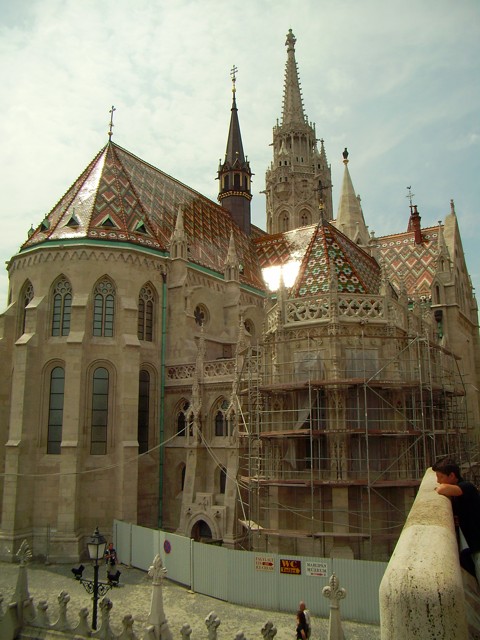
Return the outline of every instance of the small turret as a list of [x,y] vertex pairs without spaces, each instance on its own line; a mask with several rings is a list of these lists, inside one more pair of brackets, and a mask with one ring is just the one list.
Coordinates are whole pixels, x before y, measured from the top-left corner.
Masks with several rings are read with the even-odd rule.
[[237,69],[234,65],[231,72],[232,80],[232,91],[233,95],[230,125],[224,162],[219,164],[217,179],[219,180],[219,191],[218,200],[229,213],[236,224],[249,236],[251,231],[251,217],[250,202],[252,198],[251,189],[251,178],[252,174],[248,160],[244,155],[236,102],[236,75]]
[[363,213],[360,202],[360,198],[355,193],[348,167],[348,151],[346,147],[343,152],[344,174],[336,222],[336,227],[353,241],[360,246],[365,247],[369,244],[370,239],[367,227],[366,227]]

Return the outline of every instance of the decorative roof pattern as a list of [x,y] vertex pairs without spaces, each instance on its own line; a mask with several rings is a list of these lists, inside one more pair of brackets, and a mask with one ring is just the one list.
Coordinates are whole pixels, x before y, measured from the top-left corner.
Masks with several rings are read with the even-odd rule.
[[323,223],[258,239],[255,241],[259,261],[262,268],[283,265],[292,261],[300,261],[301,265],[297,279],[290,294],[293,297],[306,297],[329,291],[332,273],[334,268],[337,277],[339,293],[378,293],[381,281],[380,268],[375,260],[326,220]]
[[336,275],[338,293],[378,294],[381,282],[380,268],[376,261],[347,237],[327,221],[322,221],[317,227],[303,259],[301,268],[292,292],[292,297],[307,297],[316,295],[321,292],[326,292],[330,290],[332,275]]
[[432,284],[435,272],[438,252],[438,234],[439,226],[422,229],[422,244],[415,244],[415,235],[413,231],[390,235],[377,238],[376,246],[383,261],[390,281],[400,291],[404,286],[409,297],[422,296],[430,297]]
[[297,229],[273,235],[265,235],[254,240],[260,265],[263,268],[282,265],[291,261],[302,261],[317,226],[313,225],[308,227],[304,227]]
[[182,206],[185,233],[188,241],[189,260],[222,274],[232,232],[238,257],[243,266],[243,273],[239,276],[242,282],[263,290],[265,286],[263,282],[257,256],[250,240],[233,222],[228,212],[220,206],[110,141],[100,152],[24,244],[21,249],[29,248],[46,241],[85,238],[132,243],[160,251],[168,251],[179,207]]

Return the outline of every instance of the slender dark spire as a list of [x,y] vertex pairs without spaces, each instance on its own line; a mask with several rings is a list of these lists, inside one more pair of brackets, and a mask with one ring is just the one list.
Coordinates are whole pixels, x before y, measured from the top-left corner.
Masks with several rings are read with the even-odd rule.
[[220,161],[217,176],[220,182],[218,199],[222,206],[229,211],[233,220],[246,234],[250,236],[251,216],[250,208],[251,192],[251,178],[252,174],[248,160],[244,154],[236,101],[236,76],[238,69],[234,64],[231,71],[233,97],[232,102],[230,124],[224,163]]
[[245,161],[242,141],[238,116],[238,111],[236,103],[236,74],[238,69],[234,64],[230,74],[232,78],[232,99],[231,116],[229,132],[226,151],[225,160],[229,162],[232,166],[236,163],[244,163]]

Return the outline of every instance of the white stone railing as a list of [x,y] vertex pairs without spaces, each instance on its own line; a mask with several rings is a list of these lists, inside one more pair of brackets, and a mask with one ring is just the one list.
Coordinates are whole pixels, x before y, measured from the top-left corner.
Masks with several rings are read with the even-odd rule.
[[405,311],[397,301],[392,298],[378,295],[340,294],[333,300],[328,294],[314,297],[291,299],[284,302],[283,314],[278,314],[278,304],[268,311],[266,322],[266,331],[272,333],[278,328],[279,316],[283,317],[285,326],[292,325],[298,323],[329,322],[333,319],[342,322],[357,321],[361,319],[370,322],[386,323],[387,321],[397,326],[405,327],[406,321]]
[[416,498],[381,583],[379,592],[381,640],[424,640],[428,638],[439,640],[468,640],[468,630],[466,606],[450,500],[446,497],[438,495],[435,491],[436,481],[435,473],[429,468],[425,475]]
[[[386,298],[382,296],[363,295],[357,294],[339,294],[335,301],[338,312],[338,319],[347,319],[349,318],[375,320],[386,320]],[[325,294],[324,296],[289,300],[285,303],[285,324],[299,322],[325,320],[330,320],[332,317],[332,298]]]
[[[235,371],[235,359],[218,359],[220,360],[208,361],[203,364],[203,375],[206,379],[219,377],[232,376]],[[167,381],[189,380],[193,379],[195,372],[195,363],[188,363],[190,364],[168,365],[166,366]]]
[[285,323],[288,324],[299,322],[326,320],[330,319],[330,299],[329,296],[309,298],[303,298],[285,301]]
[[210,361],[204,363],[204,377],[208,378],[212,378],[224,376],[230,376],[234,374],[235,368],[235,359],[221,359],[223,360]]
[[195,364],[184,364],[182,365],[175,365],[166,367],[166,371],[167,379],[171,381],[176,380],[187,380],[193,378],[195,373]]

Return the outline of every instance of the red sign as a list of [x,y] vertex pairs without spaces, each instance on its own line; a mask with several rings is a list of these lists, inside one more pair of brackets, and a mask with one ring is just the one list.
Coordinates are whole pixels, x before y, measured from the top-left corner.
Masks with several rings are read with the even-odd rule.
[[301,560],[280,559],[280,573],[286,574],[297,575],[301,575]]

